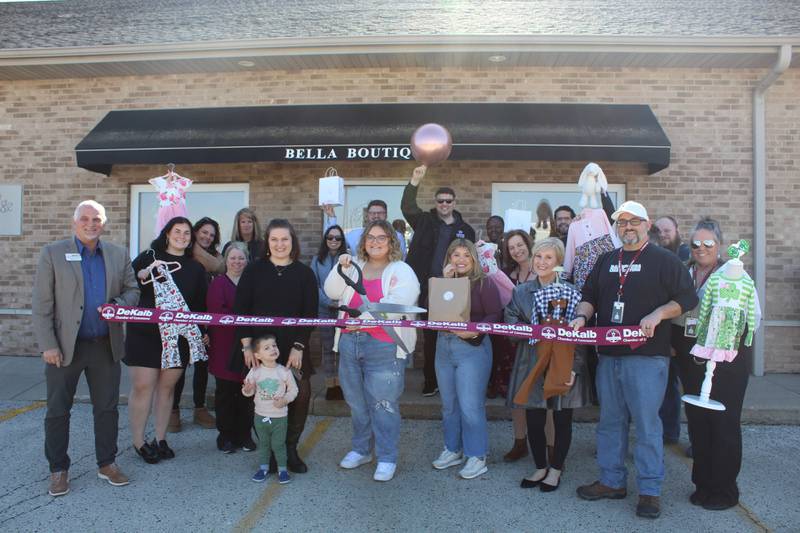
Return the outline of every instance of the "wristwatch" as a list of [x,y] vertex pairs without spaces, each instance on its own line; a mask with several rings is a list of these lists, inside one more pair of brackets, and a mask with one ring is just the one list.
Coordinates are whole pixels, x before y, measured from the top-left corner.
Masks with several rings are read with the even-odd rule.
[[301,351],[304,350],[305,347],[306,346],[299,342],[294,342],[292,346],[294,348]]
[[251,345],[247,345],[242,347],[242,352],[244,352],[248,350],[252,350],[252,346]]

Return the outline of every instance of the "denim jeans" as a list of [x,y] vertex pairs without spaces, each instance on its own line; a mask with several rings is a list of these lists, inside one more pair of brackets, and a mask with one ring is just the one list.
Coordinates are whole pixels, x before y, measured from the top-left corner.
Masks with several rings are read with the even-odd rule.
[[378,462],[397,463],[398,445],[401,419],[399,407],[399,399],[404,389],[404,379],[405,361],[396,357],[396,348],[394,344],[377,340],[366,332],[342,333],[339,343],[339,380],[346,401],[350,407],[353,430],[352,450],[362,455],[369,455],[372,448],[373,435]]
[[636,466],[639,495],[659,496],[664,475],[662,428],[659,410],[663,400],[669,371],[669,356],[608,356],[600,354],[596,378],[597,388],[600,404],[600,419],[596,428],[597,444],[597,461],[601,471],[600,480],[604,485],[614,488],[624,488],[627,484],[627,470],[625,464],[628,446],[629,423],[633,421],[636,433],[634,460]]
[[468,457],[485,457],[488,451],[488,430],[485,410],[486,392],[492,365],[492,351],[489,337],[485,336],[480,346],[473,346],[449,332],[439,332],[435,358],[435,367],[442,403],[444,438],[446,448],[452,452],[462,451]]
[[663,429],[663,437],[668,442],[676,442],[679,440],[681,427],[680,421],[681,409],[681,399],[678,368],[677,357],[670,357],[668,380],[664,398],[659,411],[659,415],[662,421]]

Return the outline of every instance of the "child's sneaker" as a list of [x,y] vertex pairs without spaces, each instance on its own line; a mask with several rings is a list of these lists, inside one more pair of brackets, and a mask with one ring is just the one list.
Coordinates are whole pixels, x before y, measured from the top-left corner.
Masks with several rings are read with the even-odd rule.
[[267,477],[268,474],[266,470],[260,469],[259,469],[251,478],[253,482],[255,482],[260,483],[265,481]]
[[286,484],[291,482],[291,478],[289,474],[286,470],[283,470],[279,472],[278,477],[279,484]]

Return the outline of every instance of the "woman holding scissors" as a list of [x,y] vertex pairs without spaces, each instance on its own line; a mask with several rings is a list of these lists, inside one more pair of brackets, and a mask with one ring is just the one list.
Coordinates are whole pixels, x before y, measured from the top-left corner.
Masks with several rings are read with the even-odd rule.
[[[388,481],[393,478],[396,468],[400,427],[399,399],[404,389],[405,357],[416,345],[416,330],[410,328],[356,327],[346,328],[338,333],[333,347],[339,351],[339,379],[346,401],[350,407],[353,427],[352,449],[339,464],[343,469],[353,469],[372,461],[371,443],[374,439],[378,463],[373,478],[377,481]],[[367,224],[357,246],[356,257],[346,254],[339,256],[338,264],[340,268],[332,270],[325,281],[324,290],[329,297],[351,308],[360,308],[366,303],[354,289],[352,281],[361,272],[366,299],[370,302],[415,306],[420,291],[419,283],[413,271],[402,259],[400,244],[393,227],[387,221],[375,221]],[[385,318],[402,318],[404,314],[388,313]],[[363,312],[359,318],[381,318]]]

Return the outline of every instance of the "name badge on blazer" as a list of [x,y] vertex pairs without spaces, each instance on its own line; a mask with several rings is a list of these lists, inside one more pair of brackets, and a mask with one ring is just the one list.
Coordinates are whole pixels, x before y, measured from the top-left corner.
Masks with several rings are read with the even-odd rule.
[[82,261],[82,256],[78,253],[65,253],[65,257],[66,261],[71,262],[78,262]]

